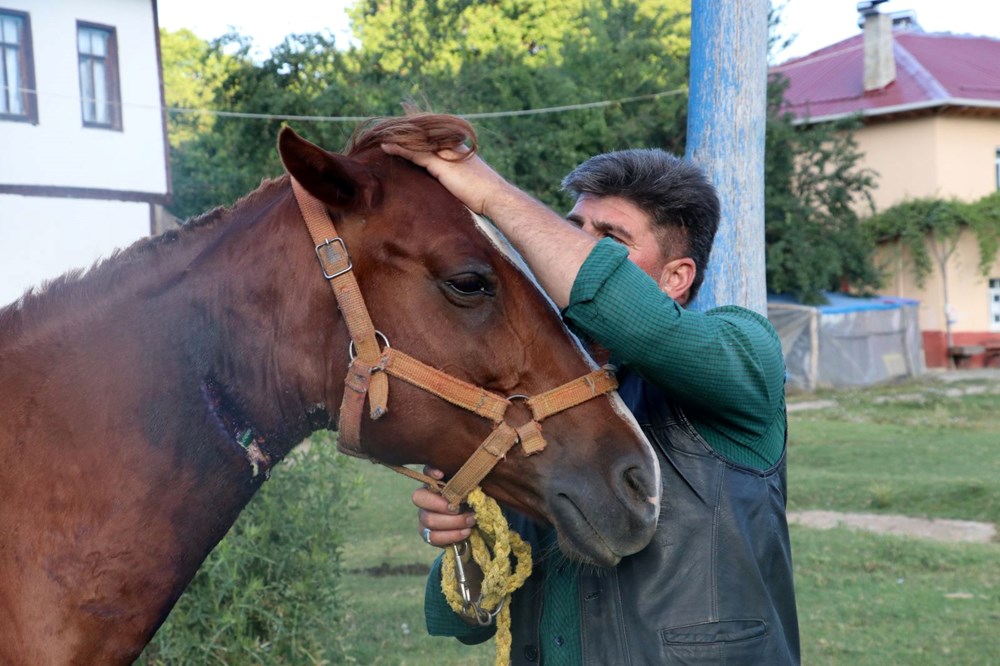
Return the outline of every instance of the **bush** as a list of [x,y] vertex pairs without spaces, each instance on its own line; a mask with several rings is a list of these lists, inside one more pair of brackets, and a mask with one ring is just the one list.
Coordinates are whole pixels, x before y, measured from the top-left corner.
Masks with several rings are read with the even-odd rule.
[[336,639],[342,611],[338,597],[344,517],[352,490],[344,456],[337,454],[331,437],[317,435],[300,451],[294,452],[274,473],[205,562],[138,662],[150,666],[164,664],[318,664],[342,661],[343,650]]

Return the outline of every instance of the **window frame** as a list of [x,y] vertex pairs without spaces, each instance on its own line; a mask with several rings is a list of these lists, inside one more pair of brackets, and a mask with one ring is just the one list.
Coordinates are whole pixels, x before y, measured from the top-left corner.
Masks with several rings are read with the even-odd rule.
[[1000,147],[995,149],[995,186],[997,190],[1000,190]]
[[[113,26],[78,20],[76,33],[77,70],[79,82],[81,109],[81,120],[84,127],[90,128],[122,131],[122,120],[117,38],[116,28]],[[106,81],[106,97],[104,101],[108,106],[110,120],[106,122],[99,122],[87,120],[86,116],[83,78],[80,74],[80,67],[83,63],[83,57],[94,59],[94,55],[81,53],[79,45],[81,29],[101,31],[108,34],[107,47],[107,52],[104,58]]]
[[[0,15],[6,15],[18,18],[22,21],[22,41],[18,46],[18,69],[22,78],[23,92],[22,102],[25,112],[21,114],[7,113],[0,111],[0,121],[27,122],[33,124],[38,124],[38,109],[35,83],[34,60],[30,14],[23,11],[0,7]],[[0,66],[3,66],[4,54],[0,53]]]
[[990,277],[987,282],[988,288],[988,330],[991,332],[1000,332],[1000,277]]

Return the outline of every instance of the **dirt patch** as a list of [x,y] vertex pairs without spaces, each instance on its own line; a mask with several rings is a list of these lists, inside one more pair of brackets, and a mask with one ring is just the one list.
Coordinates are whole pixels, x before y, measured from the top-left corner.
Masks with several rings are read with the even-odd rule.
[[838,403],[834,400],[826,399],[821,400],[812,400],[800,402],[787,403],[787,411],[791,413],[801,411],[824,409],[836,407]]
[[842,525],[847,527],[885,534],[899,535],[945,542],[988,543],[997,540],[997,530],[993,523],[958,520],[918,518],[908,516],[862,513],[844,513],[829,511],[812,510],[806,511],[788,512],[788,523],[820,529],[831,529]]
[[430,570],[430,565],[426,563],[415,563],[397,564],[393,565],[386,563],[382,563],[376,566],[365,568],[349,570],[349,573],[366,575],[373,577],[402,576],[426,576]]

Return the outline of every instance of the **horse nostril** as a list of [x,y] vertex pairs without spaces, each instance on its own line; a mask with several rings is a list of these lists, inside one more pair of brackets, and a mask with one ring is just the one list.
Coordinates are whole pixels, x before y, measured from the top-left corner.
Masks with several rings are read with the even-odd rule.
[[639,503],[647,503],[651,497],[655,497],[657,493],[653,486],[652,476],[648,471],[641,467],[635,466],[631,466],[624,471],[625,486],[629,494],[631,499]]

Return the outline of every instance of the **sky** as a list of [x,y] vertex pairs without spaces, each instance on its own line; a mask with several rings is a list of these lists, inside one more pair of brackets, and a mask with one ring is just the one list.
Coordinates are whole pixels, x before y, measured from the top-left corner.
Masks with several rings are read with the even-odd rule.
[[[204,0],[158,0],[159,25],[169,30],[188,28],[204,40],[220,36],[233,27],[241,34],[252,38],[258,55],[264,57],[289,34],[330,30],[339,43],[346,44],[350,36],[349,20],[345,10],[353,0],[281,0],[276,11],[274,3],[253,2],[233,3]],[[856,0],[774,0],[783,6],[781,34],[786,37],[797,34],[794,44],[775,58],[778,62],[803,55],[858,33]],[[1000,38],[1000,0],[891,0],[880,6],[882,13],[915,10],[919,25],[927,32],[946,32],[976,34]]]

